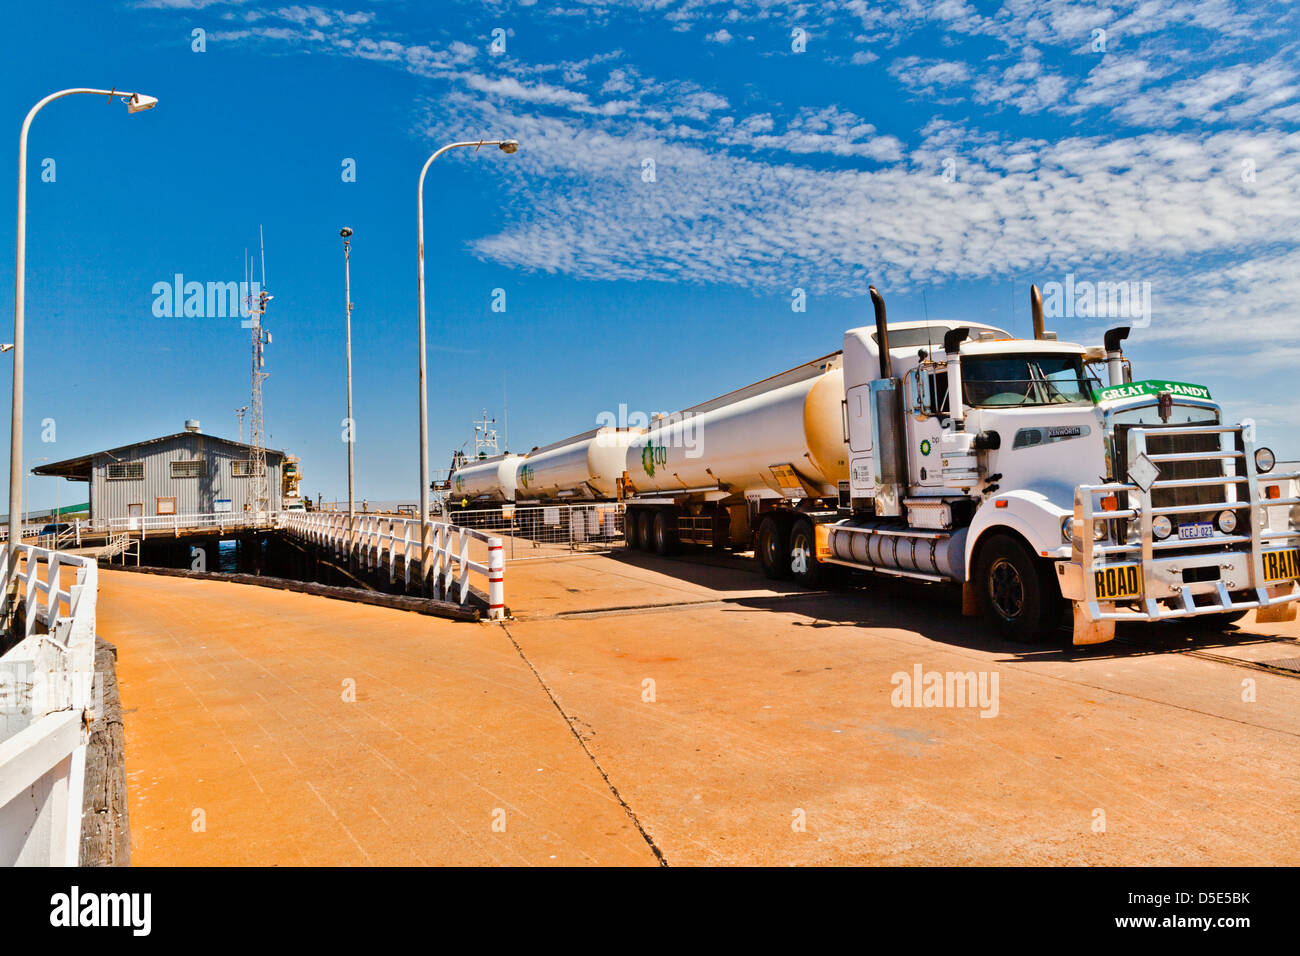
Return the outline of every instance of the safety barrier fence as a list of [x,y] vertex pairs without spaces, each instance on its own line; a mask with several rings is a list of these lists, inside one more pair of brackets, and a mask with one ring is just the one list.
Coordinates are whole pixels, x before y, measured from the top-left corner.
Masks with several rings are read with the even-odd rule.
[[[77,865],[79,851],[88,730],[94,718],[97,685],[94,672],[97,567],[94,560],[22,544],[18,549],[14,615],[9,615],[9,592],[5,598],[5,613],[14,620],[16,644],[0,658],[0,865]],[[8,580],[8,552],[0,550],[0,579]]]
[[350,529],[348,514],[331,512],[280,512],[277,526],[306,541],[331,550],[338,557],[353,555],[363,569],[374,572],[381,571],[387,558],[389,584],[397,581],[397,557],[402,557],[404,584],[410,587],[414,572],[418,585],[421,575],[435,596],[465,604],[470,596],[470,573],[487,577],[488,619],[500,620],[505,618],[504,585],[505,561],[501,538],[478,529],[459,527],[445,522],[431,521],[426,525],[428,540],[428,560],[421,560],[422,544],[419,520],[392,516],[355,515]]
[[459,527],[466,527],[501,536],[508,556],[513,561],[555,557],[578,552],[606,551],[624,545],[624,506],[620,503],[572,503],[548,505],[521,504],[467,509],[449,506],[444,515],[446,521]]

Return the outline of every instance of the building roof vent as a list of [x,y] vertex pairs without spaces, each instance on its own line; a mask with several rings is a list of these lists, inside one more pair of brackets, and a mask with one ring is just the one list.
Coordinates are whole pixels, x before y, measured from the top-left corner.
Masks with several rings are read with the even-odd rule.
[[191,419],[184,422],[184,427],[187,432],[192,432],[196,433],[200,431],[200,422],[197,420]]

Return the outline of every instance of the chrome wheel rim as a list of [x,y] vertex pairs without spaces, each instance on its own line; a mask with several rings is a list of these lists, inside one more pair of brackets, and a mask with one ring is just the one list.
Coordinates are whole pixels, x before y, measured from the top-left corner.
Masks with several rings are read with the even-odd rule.
[[1004,618],[1010,620],[1017,618],[1023,612],[1025,600],[1025,588],[1020,573],[1013,563],[1004,558],[999,558],[991,565],[989,577],[989,595],[995,610]]
[[808,541],[804,535],[798,534],[791,541],[791,569],[794,574],[798,575],[807,574],[811,554]]

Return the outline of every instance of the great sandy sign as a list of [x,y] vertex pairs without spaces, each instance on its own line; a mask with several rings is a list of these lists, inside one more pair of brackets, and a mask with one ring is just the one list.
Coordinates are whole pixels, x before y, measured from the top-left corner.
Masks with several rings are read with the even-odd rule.
[[1210,400],[1211,396],[1208,387],[1188,383],[1153,380],[1145,380],[1100,389],[1093,392],[1094,403],[1157,395],[1161,392],[1167,392],[1176,397],[1187,397]]

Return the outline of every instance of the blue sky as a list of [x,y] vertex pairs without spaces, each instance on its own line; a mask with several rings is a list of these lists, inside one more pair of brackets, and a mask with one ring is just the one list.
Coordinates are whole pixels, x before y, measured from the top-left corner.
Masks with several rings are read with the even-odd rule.
[[[432,167],[426,191],[432,468],[442,468],[484,406],[499,418],[508,392],[510,448],[520,451],[592,427],[600,410],[680,408],[838,348],[844,329],[870,322],[869,282],[884,290],[892,318],[974,319],[1028,331],[1028,284],[1066,280],[1151,283],[1152,320],[1129,339],[1138,374],[1206,383],[1234,417],[1252,416],[1281,457],[1300,458],[1294,386],[1300,323],[1300,33],[1296,8],[1174,0],[1098,4],[1027,0],[998,3],[421,3],[359,0],[321,6],[204,0],[27,4],[7,12],[5,101],[0,123],[15,139],[25,110],[48,91],[82,85],[146,90],[161,104],[139,116],[86,96],[61,100],[41,112],[30,141],[26,458],[29,466],[176,430],[192,416],[209,432],[232,436],[249,390],[249,334],[230,318],[154,316],[155,282],[241,280],[241,259],[265,227],[272,335],[265,397],[269,443],[302,456],[307,493],[344,494],[342,225],[352,227],[358,491],[375,500],[416,494],[415,182],[426,155],[449,140],[518,137],[519,154],[453,152]],[[1050,323],[1064,338],[1092,342],[1115,319],[1066,317]],[[32,479],[34,505],[54,504],[55,481]],[[15,182],[15,149],[0,149],[0,182]],[[0,246],[12,250],[13,206],[0,219]],[[13,288],[13,258],[0,257],[0,286]],[[56,442],[41,442],[42,420],[54,419]],[[806,312],[791,311],[794,288],[806,291]],[[41,181],[44,160],[54,160],[54,182]]]

